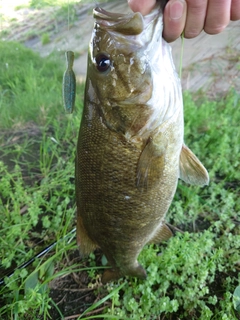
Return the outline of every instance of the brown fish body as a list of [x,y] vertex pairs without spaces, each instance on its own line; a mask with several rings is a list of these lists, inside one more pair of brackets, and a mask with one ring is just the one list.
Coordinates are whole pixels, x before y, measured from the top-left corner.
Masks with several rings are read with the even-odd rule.
[[[96,23],[89,52],[88,69],[85,92],[85,102],[77,147],[76,170],[76,190],[78,217],[77,236],[81,252],[86,255],[99,246],[102,249],[112,269],[106,270],[103,276],[103,283],[125,275],[136,276],[143,279],[146,275],[145,271],[138,262],[137,258],[144,245],[151,243],[157,243],[171,236],[171,232],[164,223],[164,218],[174,196],[179,176],[190,183],[201,184],[207,183],[208,177],[206,171],[187,147],[183,146],[183,113],[180,83],[173,66],[169,49],[167,44],[162,45],[161,32],[162,24],[159,10],[155,10],[152,14],[143,19],[140,14],[124,15],[110,14],[98,8],[95,11]],[[161,52],[156,55],[154,51],[154,43]],[[160,71],[162,76],[157,76]]]

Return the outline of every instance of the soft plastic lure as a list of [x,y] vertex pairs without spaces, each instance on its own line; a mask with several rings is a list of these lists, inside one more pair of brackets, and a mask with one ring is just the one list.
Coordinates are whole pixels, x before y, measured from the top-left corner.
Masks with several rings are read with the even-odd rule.
[[75,103],[76,89],[76,78],[73,70],[74,54],[72,51],[68,51],[64,54],[66,55],[67,67],[63,77],[63,83],[62,88],[63,96],[63,100],[65,111],[68,113],[72,113],[74,108]]

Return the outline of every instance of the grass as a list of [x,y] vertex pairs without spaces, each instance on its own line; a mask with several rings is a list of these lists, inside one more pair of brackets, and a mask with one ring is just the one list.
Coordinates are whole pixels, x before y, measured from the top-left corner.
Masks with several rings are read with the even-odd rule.
[[[0,39],[5,40],[16,40],[28,46],[32,46],[32,44],[38,42],[43,45],[47,45],[50,43],[50,39],[63,36],[65,30],[69,30],[74,27],[79,19],[81,20],[81,14],[83,6],[87,4],[92,5],[92,0],[14,0],[10,3],[4,0],[0,4],[1,9],[0,16]],[[99,0],[97,4],[109,1],[107,0]],[[22,20],[21,16],[24,16],[24,23]],[[10,8],[12,10],[9,17]],[[17,11],[22,10],[22,13]]]
[[[239,302],[240,262],[239,258],[240,242],[239,222],[240,202],[239,124],[240,118],[239,108],[240,96],[234,89],[216,101],[210,100],[203,95],[193,96],[189,93],[184,93],[185,115],[185,142],[208,168],[211,181],[209,186],[204,188],[191,187],[180,181],[176,195],[167,217],[168,221],[181,231],[164,245],[145,247],[139,258],[149,274],[147,280],[123,279],[116,283],[101,286],[98,279],[102,271],[100,252],[93,254],[85,260],[78,259],[74,229],[75,225],[74,162],[76,143],[82,109],[83,87],[79,85],[74,115],[66,116],[62,105],[61,90],[62,75],[65,69],[65,59],[64,54],[41,58],[36,54],[17,43],[0,42],[1,59],[0,70],[0,146],[0,218],[1,222],[0,241],[1,279],[7,271],[13,270],[37,254],[44,248],[54,243],[48,254],[35,259],[32,265],[18,269],[0,285],[0,319],[63,319],[68,316],[77,319],[239,319]],[[66,297],[68,290],[73,290],[68,301],[71,310],[66,311],[58,298],[52,294],[58,290]],[[80,299],[73,304],[78,294]]]
[[[61,82],[62,76],[57,60],[53,57],[49,59],[44,60],[35,53],[22,46],[18,43],[0,42],[1,57],[0,74],[0,87],[1,91],[0,95],[1,127],[8,127],[20,125],[31,120],[36,122],[40,125],[45,124],[47,117],[53,118],[54,114],[58,113],[57,109],[61,109],[61,89],[58,82]],[[48,83],[45,81],[49,78]]]

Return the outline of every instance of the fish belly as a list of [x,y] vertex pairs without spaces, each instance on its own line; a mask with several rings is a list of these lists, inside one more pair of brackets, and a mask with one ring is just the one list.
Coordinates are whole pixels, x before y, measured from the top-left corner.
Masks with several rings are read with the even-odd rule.
[[[172,201],[177,186],[180,145],[181,141],[175,148],[172,143],[169,153],[166,149],[165,160],[169,163],[172,159],[172,164],[164,167],[159,181],[144,188],[137,188],[137,171],[138,163],[142,150],[135,144],[117,133],[110,130],[104,125],[99,117],[91,117],[91,121],[86,120],[90,117],[83,114],[79,135],[76,163],[76,190],[78,213],[78,242],[82,253],[87,254],[95,248],[100,246],[112,267],[118,269],[116,279],[122,275],[135,275],[141,278],[137,258],[144,245],[152,240],[161,226],[165,215]],[[109,277],[113,279],[114,275]]]

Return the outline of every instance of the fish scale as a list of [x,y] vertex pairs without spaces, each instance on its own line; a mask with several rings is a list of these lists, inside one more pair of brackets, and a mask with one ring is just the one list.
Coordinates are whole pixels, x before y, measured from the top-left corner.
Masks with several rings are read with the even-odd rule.
[[[172,233],[165,223],[164,218],[173,199],[179,178],[191,184],[204,185],[208,183],[208,175],[206,170],[197,158],[183,143],[183,108],[180,82],[173,64],[169,45],[159,36],[162,32],[162,12],[158,6],[148,16],[142,17],[139,13],[124,15],[107,12],[100,8],[94,9],[95,24],[89,48],[88,67],[85,90],[84,107],[79,133],[76,158],[77,237],[77,241],[83,256],[100,247],[107,258],[110,268],[105,271],[102,277],[103,283],[125,276],[134,276],[142,279],[146,277],[146,271],[136,260],[144,245],[151,243],[158,243],[171,237]],[[130,63],[135,66],[130,73]]]

